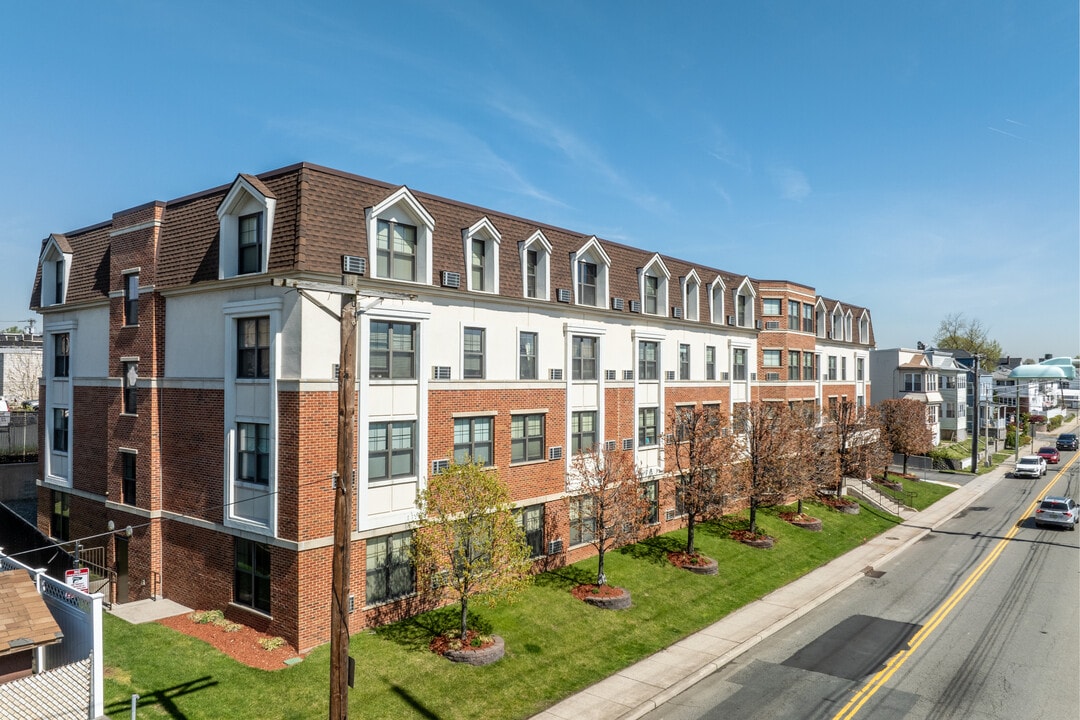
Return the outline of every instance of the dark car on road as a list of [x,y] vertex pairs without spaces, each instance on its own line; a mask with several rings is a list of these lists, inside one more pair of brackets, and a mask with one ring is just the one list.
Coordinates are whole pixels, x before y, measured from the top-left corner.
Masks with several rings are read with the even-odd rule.
[[1037,454],[1045,460],[1049,464],[1056,464],[1060,462],[1060,455],[1057,449],[1050,446],[1040,448]]
[[1076,434],[1072,433],[1064,433],[1057,437],[1056,446],[1057,450],[1067,450],[1076,451],[1078,448],[1078,438]]

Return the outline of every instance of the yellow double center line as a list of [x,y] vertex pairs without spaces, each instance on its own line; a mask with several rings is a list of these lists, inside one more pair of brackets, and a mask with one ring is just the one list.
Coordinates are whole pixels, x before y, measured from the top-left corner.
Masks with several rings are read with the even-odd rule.
[[933,614],[927,622],[910,640],[907,648],[898,652],[887,661],[884,667],[863,686],[833,718],[833,720],[848,720],[854,717],[869,699],[895,674],[942,622],[993,564],[1009,542],[1020,531],[1020,522],[1031,515],[1036,505],[1059,478],[1061,472],[1068,468],[1080,455],[1077,455],[1059,469],[1059,474],[1049,481],[1036,498],[1026,508],[1020,518],[979,565]]

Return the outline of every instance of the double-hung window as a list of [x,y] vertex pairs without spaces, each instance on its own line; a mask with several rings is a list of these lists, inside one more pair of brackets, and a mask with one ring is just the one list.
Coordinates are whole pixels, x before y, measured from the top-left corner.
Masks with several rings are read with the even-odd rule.
[[68,452],[68,438],[69,410],[66,408],[53,408],[52,450],[56,452]]
[[515,513],[515,518],[519,526],[523,529],[526,543],[530,549],[530,557],[534,558],[545,555],[544,538],[544,505],[539,504],[525,507]]
[[[866,378],[864,377],[865,369],[864,358],[856,358],[856,381],[862,381]],[[961,382],[963,382],[963,378],[961,378]]]
[[571,454],[585,451],[592,451],[596,444],[597,432],[597,411],[577,411],[572,413],[571,420]]
[[487,289],[485,286],[485,268],[487,249],[487,243],[481,239],[473,239],[471,245],[471,257],[472,289],[476,291],[483,291]]
[[474,417],[472,418],[455,418],[454,423],[454,461],[459,464],[470,462],[484,466],[489,466],[493,464],[493,417]]
[[137,454],[132,452],[122,452],[120,453],[122,468],[122,475],[121,500],[123,504],[132,505],[136,505],[136,468]]
[[369,424],[368,475],[369,482],[401,477],[410,477],[415,475],[416,440],[416,421],[395,421],[393,422],[373,422]]
[[50,536],[61,541],[68,541],[70,538],[70,495],[66,493],[55,491],[51,491],[52,510],[50,528]]
[[833,381],[837,380],[837,357],[830,355],[827,359],[828,366],[827,373],[828,380]]
[[265,485],[269,484],[269,425],[264,423],[250,423],[242,422],[237,424],[237,481]]
[[595,537],[596,522],[595,517],[593,496],[573,497],[569,499],[569,541],[571,546],[592,542]]
[[376,253],[377,266],[376,271],[378,277],[406,281],[416,281],[417,263],[417,227],[386,220],[379,220],[377,224]]
[[249,607],[267,614],[271,612],[271,557],[269,545],[237,537],[234,542],[234,600],[237,604]]
[[777,316],[781,315],[781,300],[778,298],[764,298],[762,301],[762,314],[766,316]]
[[537,298],[537,277],[539,262],[538,250],[529,250],[525,252],[526,268],[526,296],[530,298]]
[[524,380],[536,380],[538,377],[537,358],[537,352],[538,334],[534,332],[519,332],[519,379]]
[[809,303],[803,303],[802,306],[803,326],[802,328],[803,332],[811,333],[815,333],[814,312],[814,306]]
[[788,300],[788,329],[796,331],[800,330],[800,302]]
[[522,415],[514,415],[511,419],[511,463],[517,463],[544,460],[545,431],[545,416],[541,413]]
[[811,381],[816,379],[815,366],[815,354],[810,352],[804,352],[802,360],[803,364],[803,381]]
[[137,414],[137,406],[138,392],[137,387],[138,367],[138,363],[133,361],[122,362],[123,376],[122,380],[123,390],[123,413],[132,415]]
[[716,380],[716,350],[715,346],[706,346],[705,351],[705,362],[706,380]]
[[70,370],[70,335],[67,333],[58,333],[53,336],[53,374],[54,378],[68,378]]
[[139,294],[139,273],[129,273],[124,276],[124,317],[125,325],[138,325]]
[[463,377],[467,379],[481,379],[485,377],[485,331],[481,328],[472,328],[466,327],[463,333]]
[[796,380],[796,381],[800,379],[800,372],[801,360],[799,351],[789,351],[788,372],[788,380]]
[[597,375],[596,361],[597,357],[597,338],[585,336],[572,336],[572,379],[577,380],[597,380]]
[[254,317],[252,318],[241,318],[237,320],[237,378],[268,378],[270,373],[270,348],[269,317]]
[[763,368],[764,367],[776,368],[781,366],[782,352],[777,349],[768,349],[762,351]]
[[743,348],[735,348],[732,352],[732,379],[738,381],[743,381],[747,379],[747,351]]
[[686,344],[679,344],[679,380],[690,380],[690,345]]
[[658,361],[659,347],[659,343],[655,341],[639,341],[639,347],[638,370],[640,380],[658,380],[659,376],[659,366]]
[[415,574],[411,559],[411,531],[406,531],[390,535],[367,539],[366,544],[366,553],[365,600],[367,605],[382,603],[411,594],[415,591]]
[[847,356],[841,356],[840,360],[841,364],[840,373],[840,379],[846,382],[847,378]]
[[646,500],[648,508],[646,518],[646,522],[651,525],[659,524],[659,495],[658,480],[654,479],[641,483],[641,487],[642,493]]
[[657,425],[658,409],[655,407],[644,407],[639,409],[638,414],[638,447],[645,447],[655,446],[657,443]]
[[655,276],[647,275],[644,278],[644,312],[648,314],[658,314],[659,310],[658,306],[659,284],[659,278]]
[[255,213],[239,217],[238,234],[238,259],[237,270],[238,274],[247,274],[260,272],[262,268],[262,250],[263,246],[262,231],[262,213]]
[[595,306],[597,301],[597,267],[596,263],[585,261],[578,261],[578,304]]
[[415,379],[416,331],[416,324],[372,320],[370,327],[370,357],[369,377],[373,379]]

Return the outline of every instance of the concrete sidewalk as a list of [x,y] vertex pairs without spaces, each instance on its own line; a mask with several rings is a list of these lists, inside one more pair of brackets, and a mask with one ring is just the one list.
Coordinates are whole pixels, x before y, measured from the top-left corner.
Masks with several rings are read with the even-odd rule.
[[890,530],[799,579],[736,611],[710,626],[566,699],[535,716],[533,720],[629,720],[640,717],[690,687],[774,633],[803,616],[910,546],[961,511],[1007,475],[1012,463],[1005,463],[986,475],[978,476],[923,511],[912,515]]

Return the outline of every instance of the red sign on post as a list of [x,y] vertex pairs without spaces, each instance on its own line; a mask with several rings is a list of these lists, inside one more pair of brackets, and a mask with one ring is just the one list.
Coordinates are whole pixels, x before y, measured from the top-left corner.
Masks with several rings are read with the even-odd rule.
[[65,571],[65,581],[67,585],[84,592],[89,592],[89,568],[78,568]]

